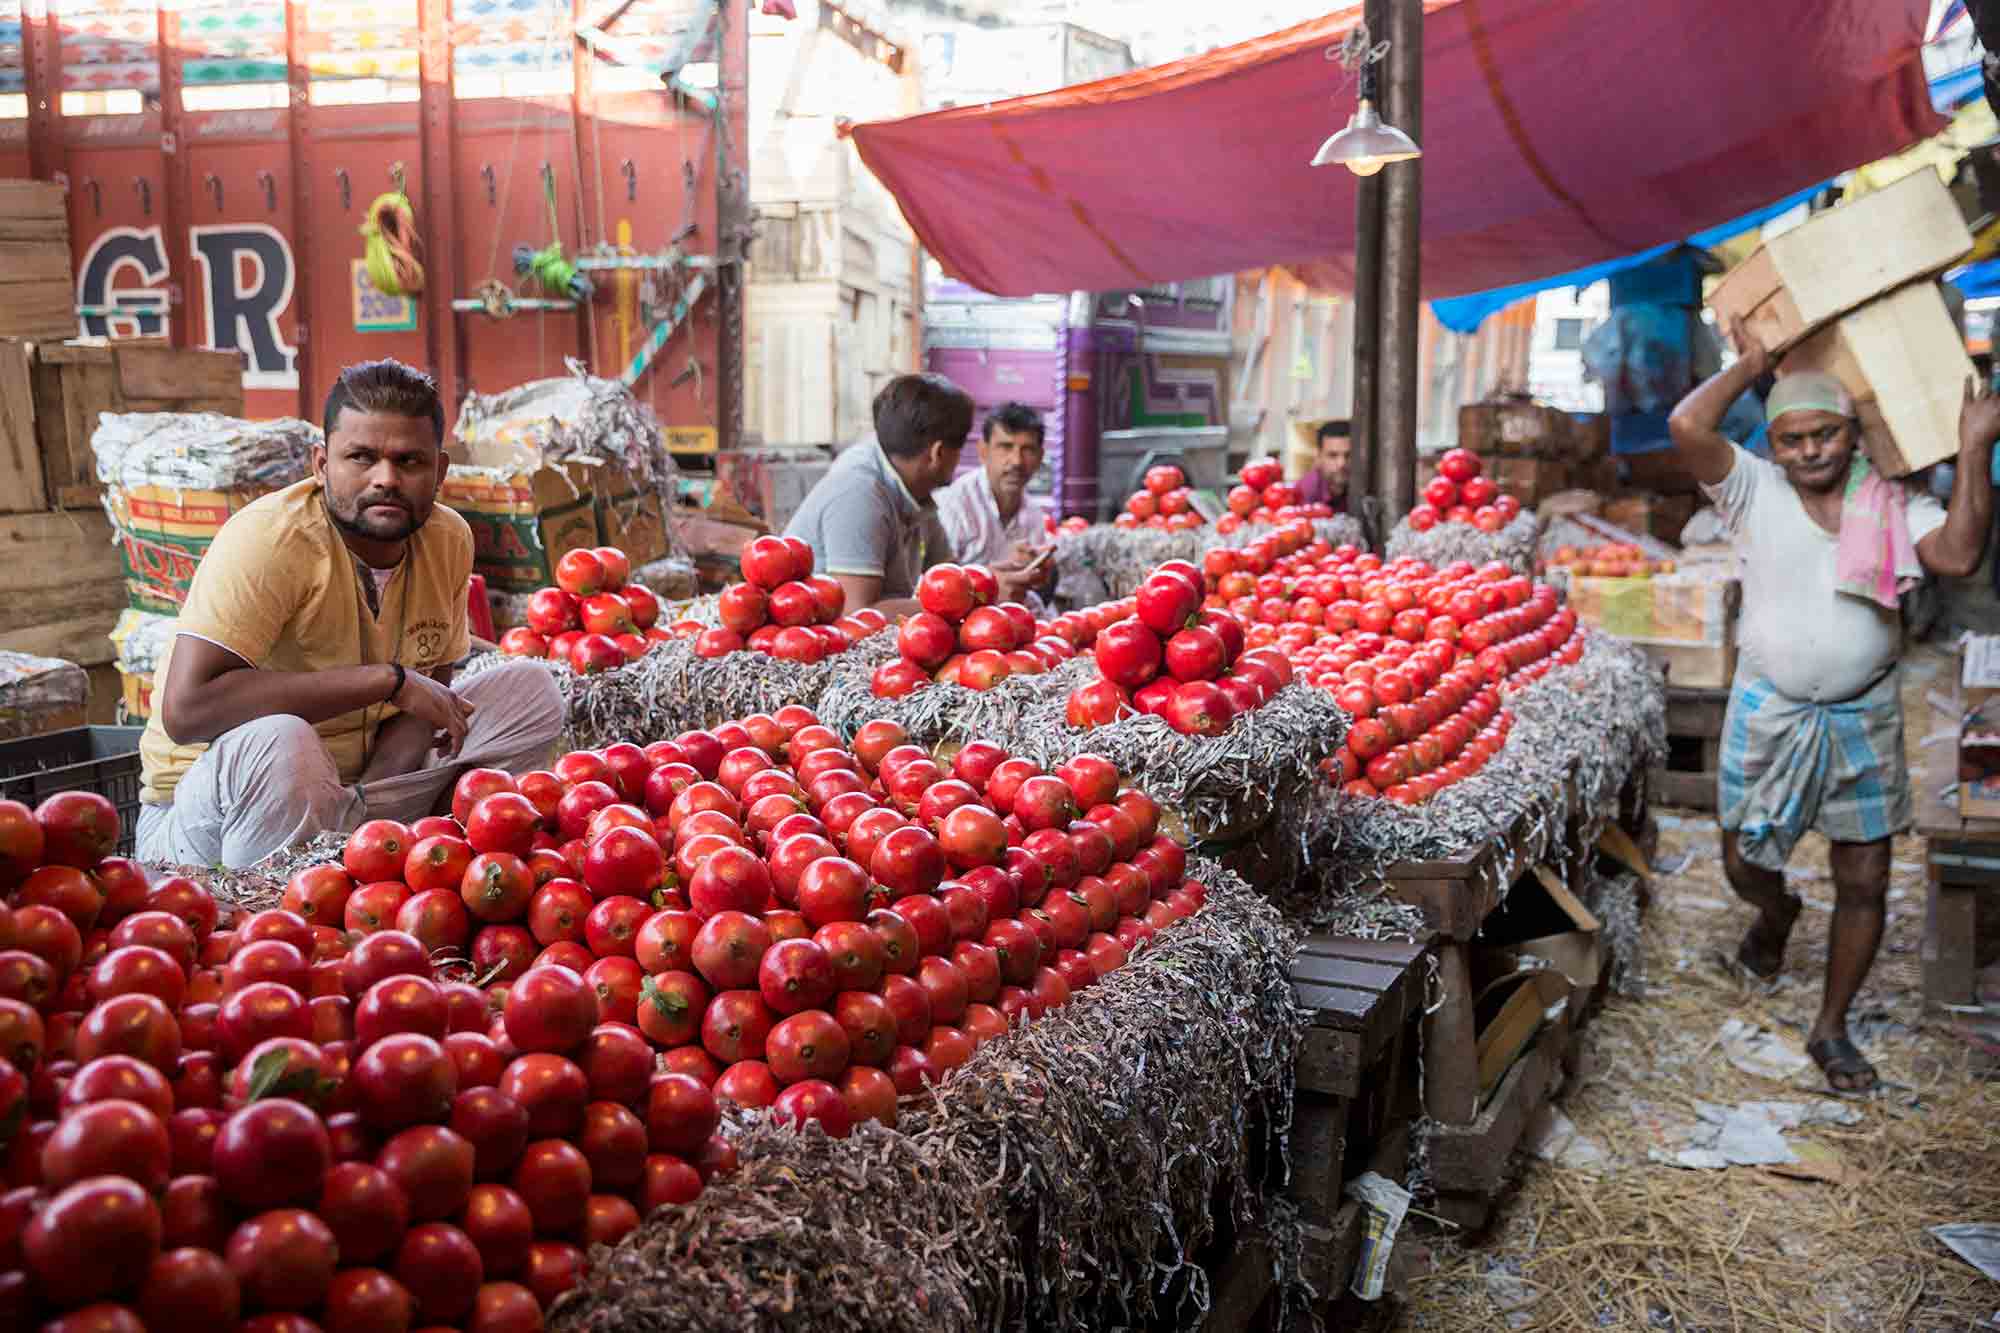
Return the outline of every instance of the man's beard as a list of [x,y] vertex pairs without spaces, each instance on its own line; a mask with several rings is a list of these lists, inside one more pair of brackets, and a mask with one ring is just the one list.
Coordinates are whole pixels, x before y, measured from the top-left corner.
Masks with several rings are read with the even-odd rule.
[[[351,512],[343,513],[330,494],[323,493],[325,506],[330,519],[338,529],[352,536],[371,541],[390,542],[406,540],[422,527],[429,517],[429,510],[419,515],[400,502],[379,496],[365,497],[354,505]],[[369,511],[372,505],[395,505],[399,513],[394,518],[378,517]]]

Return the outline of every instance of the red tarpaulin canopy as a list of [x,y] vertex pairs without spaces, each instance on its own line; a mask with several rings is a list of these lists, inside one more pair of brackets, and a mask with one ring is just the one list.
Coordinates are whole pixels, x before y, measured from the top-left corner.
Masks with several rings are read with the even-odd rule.
[[[1426,0],[1422,271],[1425,297],[1453,296],[1566,271],[1696,233],[1936,132],[1945,123],[1931,108],[1919,52],[1929,0]],[[1324,287],[1352,287],[1355,179],[1342,167],[1310,168],[1311,154],[1353,109],[1354,87],[1328,53],[1359,17],[1355,8],[1189,60],[1034,96],[853,128],[862,158],[895,195],[919,239],[952,275],[996,294],[1100,290],[1290,263]]]

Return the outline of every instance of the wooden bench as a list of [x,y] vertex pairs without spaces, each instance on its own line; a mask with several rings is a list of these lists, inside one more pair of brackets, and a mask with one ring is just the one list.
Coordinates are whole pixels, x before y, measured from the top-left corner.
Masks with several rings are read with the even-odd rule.
[[1955,797],[1943,794],[1956,778],[1954,748],[1934,745],[1920,771],[1915,775],[1916,832],[1924,839],[1928,899],[1921,945],[1922,982],[1926,1005],[1936,1008],[1976,1005],[1980,898],[2000,894],[2000,819],[1967,818],[1959,814]]

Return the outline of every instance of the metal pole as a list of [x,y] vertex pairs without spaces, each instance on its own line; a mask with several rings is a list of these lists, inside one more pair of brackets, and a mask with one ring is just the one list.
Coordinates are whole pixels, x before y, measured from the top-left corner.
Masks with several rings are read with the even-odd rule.
[[455,315],[453,304],[460,282],[458,239],[463,235],[456,186],[455,78],[451,50],[451,0],[419,0],[419,131],[423,204],[418,216],[427,272],[421,310],[426,352],[449,417],[454,417],[466,387],[467,343],[465,323]]
[[[160,6],[156,26],[160,80],[160,122],[163,241],[167,259],[169,306],[167,329],[171,346],[182,348],[196,345],[192,329],[197,301],[190,299],[194,263],[191,241],[194,195],[191,146],[186,135],[182,99],[184,57],[180,40],[180,12],[176,6]],[[202,330],[208,346],[218,346],[215,329]]]
[[293,303],[296,333],[294,361],[300,416],[310,421],[318,415],[312,331],[312,277],[316,274],[309,145],[313,127],[309,93],[310,73],[305,52],[310,19],[306,0],[287,0],[285,11],[288,99],[287,124],[291,202],[291,229],[296,267],[303,278],[294,284]]
[[[1356,192],[1356,238],[1354,268],[1353,385],[1351,416],[1353,445],[1350,458],[1349,495],[1355,498],[1375,494],[1381,451],[1379,443],[1380,324],[1381,320],[1380,275],[1383,252],[1383,190],[1380,175],[1358,177]],[[1367,0],[1363,17],[1371,37],[1381,31],[1387,0]],[[1373,93],[1374,74],[1365,63],[1359,74],[1363,96]]]
[[743,429],[744,267],[751,236],[748,197],[748,168],[741,144],[747,133],[747,5],[733,17],[731,5],[716,6],[715,45],[717,69],[714,186],[716,193],[716,230],[715,243],[717,294],[716,401],[719,451],[733,450],[741,446]]
[[[1408,511],[1415,499],[1419,368],[1419,285],[1422,159],[1389,164],[1381,173],[1383,206],[1382,233],[1380,370],[1376,390],[1377,454],[1376,488],[1390,522]],[[1384,119],[1422,144],[1422,0],[1389,0]]]

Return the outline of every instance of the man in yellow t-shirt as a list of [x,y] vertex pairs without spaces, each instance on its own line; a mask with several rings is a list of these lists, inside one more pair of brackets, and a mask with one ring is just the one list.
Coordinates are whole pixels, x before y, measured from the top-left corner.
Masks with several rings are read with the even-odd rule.
[[246,505],[222,527],[198,568],[173,641],[157,668],[156,707],[142,739],[143,789],[136,848],[142,861],[241,867],[323,831],[346,831],[371,818],[411,820],[445,807],[458,773],[472,766],[524,771],[546,762],[563,724],[563,704],[551,674],[537,662],[509,663],[453,689],[452,668],[469,652],[468,595],[474,544],[465,520],[435,501],[447,467],[442,403],[431,378],[391,359],[346,368],[326,399],[324,443],[312,452],[312,477]]

